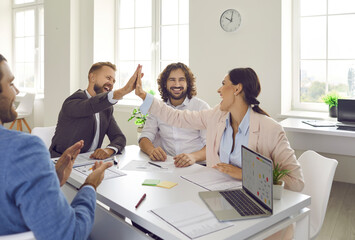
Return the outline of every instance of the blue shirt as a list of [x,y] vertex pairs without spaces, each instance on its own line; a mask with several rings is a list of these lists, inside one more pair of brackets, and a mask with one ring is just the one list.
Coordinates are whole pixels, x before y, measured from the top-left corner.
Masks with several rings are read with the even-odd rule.
[[219,150],[219,154],[221,162],[233,165],[242,168],[241,155],[241,145],[248,146],[249,135],[249,131],[250,115],[251,108],[249,107],[243,119],[238,128],[238,132],[235,137],[234,146],[233,152],[231,152],[233,145],[233,129],[230,122],[231,115],[229,113],[226,119],[226,127],[222,136]]
[[85,186],[77,193],[70,206],[60,188],[59,181],[55,170],[54,165],[50,159],[49,153],[41,139],[35,136],[20,132],[6,129],[0,124],[0,235],[5,235],[31,231],[33,232],[37,240],[46,239],[87,239],[91,231],[94,221],[94,215],[96,204],[96,194],[92,187]]

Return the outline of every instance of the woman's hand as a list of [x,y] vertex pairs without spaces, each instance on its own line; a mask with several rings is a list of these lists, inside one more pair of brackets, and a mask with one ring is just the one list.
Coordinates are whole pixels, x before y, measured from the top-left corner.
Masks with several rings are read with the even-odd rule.
[[220,163],[213,167],[221,172],[225,173],[236,179],[241,180],[242,178],[242,169],[233,165],[224,163]]
[[141,73],[142,68],[139,68],[138,70],[137,79],[135,85],[135,94],[143,100],[145,99],[147,93],[143,90],[142,83],[141,79],[143,75]]

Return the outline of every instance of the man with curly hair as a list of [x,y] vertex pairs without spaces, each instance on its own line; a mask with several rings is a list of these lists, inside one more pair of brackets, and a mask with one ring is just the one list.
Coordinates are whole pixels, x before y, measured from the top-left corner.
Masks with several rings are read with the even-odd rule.
[[[161,121],[152,115],[149,115],[141,134],[139,141],[139,145],[142,151],[149,155],[150,159],[157,161],[166,161],[167,155],[174,156],[174,162],[176,167],[186,167],[206,159],[205,142],[205,131],[180,128],[176,128]],[[157,81],[160,94],[163,100],[167,105],[179,110],[183,110],[187,109],[193,111],[199,111],[210,108],[208,104],[199,98],[195,97],[197,93],[195,77],[189,68],[184,64],[179,62],[173,63],[167,66],[160,75]]]

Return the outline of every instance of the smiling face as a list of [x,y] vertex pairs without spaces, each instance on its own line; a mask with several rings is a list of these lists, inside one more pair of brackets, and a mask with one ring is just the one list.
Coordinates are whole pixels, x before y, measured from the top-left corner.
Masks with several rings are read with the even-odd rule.
[[116,80],[115,79],[115,71],[111,68],[107,66],[103,66],[103,67],[99,69],[92,73],[92,75],[94,82],[94,90],[96,94],[107,92],[111,91]]
[[17,113],[14,108],[14,104],[13,104],[16,96],[19,92],[17,88],[15,87],[13,83],[14,77],[10,70],[8,65],[6,61],[1,61],[0,64],[0,70],[2,73],[2,79],[0,79],[1,88],[0,97],[0,120],[2,124],[4,123],[11,122],[17,118]]
[[220,110],[222,111],[226,111],[230,112],[230,111],[235,103],[236,99],[236,95],[237,95],[241,92],[241,88],[239,85],[241,84],[233,85],[233,84],[230,79],[229,75],[227,74],[222,82],[222,85],[217,91],[220,95],[222,99],[221,103],[220,104]]
[[171,71],[166,83],[166,87],[168,91],[170,100],[172,99],[177,100],[184,100],[186,96],[187,92],[187,83],[185,75],[182,69],[178,69]]

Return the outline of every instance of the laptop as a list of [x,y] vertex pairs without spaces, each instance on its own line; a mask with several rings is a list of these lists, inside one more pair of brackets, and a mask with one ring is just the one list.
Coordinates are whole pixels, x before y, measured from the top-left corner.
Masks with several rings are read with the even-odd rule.
[[272,161],[244,146],[242,146],[242,188],[231,190],[217,191],[199,192],[199,195],[208,207],[214,214],[219,221],[225,221],[264,217],[272,215],[273,211],[273,166]]
[[355,99],[338,99],[338,112],[337,116],[338,123],[337,121],[336,125],[339,129],[350,130],[354,130],[355,132]]

